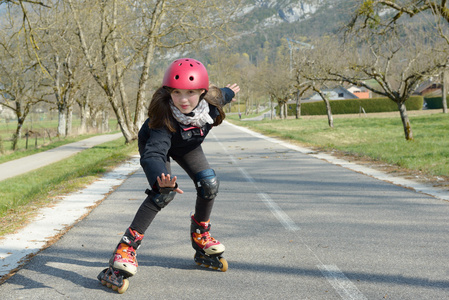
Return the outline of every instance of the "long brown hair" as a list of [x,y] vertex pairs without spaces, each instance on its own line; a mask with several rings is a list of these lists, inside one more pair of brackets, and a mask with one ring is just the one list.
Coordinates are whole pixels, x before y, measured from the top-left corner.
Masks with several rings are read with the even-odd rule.
[[204,97],[205,100],[210,104],[214,106],[218,109],[219,114],[215,119],[213,124],[211,125],[216,126],[217,126],[221,124],[224,119],[225,119],[226,115],[224,112],[222,106],[223,108],[224,97],[222,93],[221,89],[215,86],[210,86],[208,91]]
[[[165,127],[172,132],[176,132],[176,122],[173,116],[169,103],[171,92],[175,89],[167,87],[161,87],[154,93],[148,109],[148,117],[150,118],[149,125],[150,128],[160,128]],[[206,94],[200,95],[200,100],[204,98],[208,103],[216,107],[220,114],[216,117],[212,126],[219,126],[225,118],[225,114],[222,108],[223,102],[223,96],[221,90],[215,86],[211,86]]]

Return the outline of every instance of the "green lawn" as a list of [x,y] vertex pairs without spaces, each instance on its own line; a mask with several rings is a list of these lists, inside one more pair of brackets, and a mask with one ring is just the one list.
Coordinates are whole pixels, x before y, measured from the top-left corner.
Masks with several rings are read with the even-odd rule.
[[327,118],[307,118],[280,120],[248,121],[239,121],[237,116],[229,116],[229,120],[238,125],[244,126],[262,133],[299,142],[306,146],[318,147],[327,150],[340,150],[352,155],[364,156],[412,170],[418,170],[429,175],[449,176],[449,115],[440,113],[410,116],[411,124],[414,136],[414,141],[406,141],[399,113],[387,116],[379,115],[364,117],[334,117],[334,128],[328,127]]
[[8,179],[0,181],[0,236],[13,231],[25,223],[37,208],[52,202],[55,196],[75,191],[87,185],[95,180],[108,170],[129,158],[133,154],[137,154],[137,142],[126,145],[123,137],[115,141],[105,143],[83,151],[75,155],[61,161],[28,173]]
[[[351,155],[368,157],[412,170],[418,170],[426,174],[449,177],[449,115],[440,113],[410,116],[415,141],[405,141],[401,120],[398,114],[377,116],[357,117],[335,117],[333,129],[328,126],[326,118],[314,118],[306,117],[298,119],[253,121],[239,121],[238,115],[229,115],[227,119],[236,124],[247,127],[265,134],[299,142],[305,146],[320,148],[326,150],[338,150]],[[122,137],[121,139],[94,147],[62,161],[30,173],[5,180],[0,182],[0,236],[13,231],[26,222],[36,209],[51,202],[54,196],[77,190],[93,181],[110,168],[126,160],[132,154],[138,153],[136,142],[126,146]],[[3,161],[14,159],[44,149],[30,150],[17,154],[3,155]],[[65,139],[51,147],[72,141],[71,139]],[[72,138],[78,140],[85,137]]]

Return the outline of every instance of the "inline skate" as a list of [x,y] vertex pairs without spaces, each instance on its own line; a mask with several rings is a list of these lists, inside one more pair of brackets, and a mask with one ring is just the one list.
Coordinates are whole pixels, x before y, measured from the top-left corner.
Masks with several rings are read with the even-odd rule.
[[111,288],[121,294],[125,292],[129,286],[129,282],[128,278],[136,274],[138,264],[136,258],[136,251],[139,247],[143,238],[143,236],[136,231],[128,228],[113,254],[109,262],[109,267],[103,270],[97,277],[101,283],[109,288]]
[[222,272],[226,272],[228,268],[228,264],[226,260],[222,255],[225,250],[225,246],[215,239],[211,237],[209,233],[211,225],[210,225],[209,221],[205,222],[198,222],[192,214],[191,219],[191,236],[192,246],[196,251],[194,257],[194,261],[200,266],[202,265],[207,268],[211,267],[216,270],[221,270]]

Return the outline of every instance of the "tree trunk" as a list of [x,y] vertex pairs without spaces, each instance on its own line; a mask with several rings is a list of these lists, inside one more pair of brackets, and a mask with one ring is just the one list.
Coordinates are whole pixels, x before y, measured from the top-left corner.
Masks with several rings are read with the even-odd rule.
[[90,114],[91,116],[92,117],[90,121],[91,125],[93,131],[99,131],[97,124],[97,122],[99,111],[93,112],[92,110]]
[[63,137],[65,136],[66,122],[66,109],[65,105],[60,103],[59,105],[58,103],[58,121],[57,134],[59,137]]
[[[112,56],[115,64],[116,79],[119,89],[120,97],[121,101],[120,105],[114,101],[119,109],[121,113],[122,118],[122,122],[121,127],[124,127],[124,131],[128,132],[128,139],[123,131],[127,144],[132,140],[137,138],[138,127],[135,128],[133,123],[131,120],[131,115],[129,109],[129,103],[127,95],[125,91],[124,78],[124,71],[121,65],[121,62],[119,58],[119,51],[116,27],[117,27],[117,1],[113,1],[113,14],[112,23],[114,28],[111,33],[112,38],[113,42],[113,51]],[[110,74],[106,74],[107,82],[109,87],[113,86],[112,80]],[[101,126],[104,127],[104,119]],[[105,55],[102,55],[103,59],[104,59]],[[114,98],[118,97],[116,94]]]
[[79,104],[80,112],[80,126],[78,132],[79,134],[83,134],[87,132],[87,110],[85,106],[85,103],[77,103]]
[[108,96],[109,103],[110,103],[112,107],[117,118],[117,121],[121,131],[125,138],[125,143],[127,144],[131,142],[136,139],[137,139],[137,132],[135,132],[131,131],[129,127],[128,128],[127,123],[123,115],[123,111],[121,111],[119,106],[116,100],[116,96],[114,92],[112,91]]
[[17,127],[16,126],[16,131],[13,137],[12,149],[13,151],[17,150],[18,146],[18,143],[20,139],[22,134],[22,130],[25,119],[23,118],[18,118]]
[[166,14],[166,1],[156,1],[155,6],[152,13],[151,19],[151,23],[149,27],[147,38],[148,38],[148,45],[146,51],[144,63],[139,81],[134,122],[134,125],[139,129],[144,122],[146,118],[146,92],[149,75],[149,69],[154,57],[154,53],[157,40],[156,39],[157,31],[160,29]]
[[87,90],[84,98],[83,96],[79,97],[82,98],[78,101],[80,108],[80,126],[79,133],[82,134],[86,133],[88,130],[88,121],[90,117],[90,111],[89,107],[90,101],[91,85],[92,84],[88,83]]
[[147,48],[147,52],[145,58],[144,64],[140,78],[139,82],[139,86],[137,94],[136,110],[135,111],[134,125],[140,128],[140,126],[144,123],[146,116],[146,92],[147,84],[149,76],[149,71],[150,65],[153,59],[154,51],[154,41],[152,40]]
[[404,130],[405,134],[405,138],[407,141],[411,141],[414,140],[413,134],[410,121],[408,117],[407,110],[405,105],[404,102],[400,101],[402,102],[396,102],[398,103],[398,107],[400,114]]
[[53,86],[58,112],[58,116],[57,137],[64,137],[66,128],[66,104],[64,98],[62,94],[60,82],[61,70],[61,65],[59,55],[54,55],[53,59],[54,59],[55,68],[54,83],[54,88]]
[[326,109],[328,118],[328,121],[329,127],[334,128],[333,121],[333,117],[331,109],[330,103],[328,99],[325,99],[324,101],[326,105]]
[[66,129],[66,136],[70,136],[72,134],[72,130],[73,112],[73,108],[74,107],[70,106],[68,107],[67,108],[67,112]]
[[[109,53],[107,53],[108,48],[107,45],[107,39],[102,40],[101,55],[102,64],[105,70],[99,71],[95,68],[94,61],[89,51],[89,48],[85,39],[85,35],[78,18],[77,12],[72,6],[72,0],[67,0],[71,8],[78,31],[77,33],[79,38],[84,55],[88,64],[88,67],[90,72],[99,86],[103,89],[112,108],[117,118],[118,124],[125,138],[125,143],[129,143],[137,138],[137,132],[128,126],[127,118],[129,121],[129,116],[124,114],[124,107],[121,106],[118,101],[114,86],[116,86],[113,82],[113,76],[107,66],[110,66],[110,62],[108,61]],[[102,23],[100,36],[105,36],[106,21],[106,11],[102,8]],[[114,11],[112,23],[116,24],[115,12]],[[124,74],[116,74],[114,74],[121,77]],[[116,30],[115,26],[113,26],[113,30]],[[105,5],[106,1],[102,3]],[[114,31],[110,33],[115,33]],[[115,70],[120,70],[120,68]],[[113,5],[115,5],[114,1]]]
[[328,115],[328,121],[329,127],[334,128],[333,122],[333,118],[331,108],[330,103],[326,96],[324,95],[320,89],[315,89],[314,87],[314,91],[318,93],[320,93],[319,94],[325,103],[326,107],[327,117]]
[[101,128],[102,132],[109,132],[109,110],[103,110],[102,113],[102,123]]
[[443,113],[448,113],[447,108],[447,96],[448,92],[447,85],[447,80],[446,76],[447,71],[445,70],[443,70],[442,75],[442,97]]
[[283,119],[283,108],[282,104],[278,101],[279,113],[279,118],[282,119]]
[[301,101],[300,92],[298,89],[296,96],[296,107],[295,118],[298,119],[300,118],[301,114]]

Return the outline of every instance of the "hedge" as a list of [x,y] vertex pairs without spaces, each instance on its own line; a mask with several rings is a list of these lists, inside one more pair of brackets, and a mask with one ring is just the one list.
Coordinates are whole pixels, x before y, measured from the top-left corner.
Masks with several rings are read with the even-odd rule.
[[[441,96],[439,97],[428,97],[424,98],[425,103],[426,102],[428,110],[429,109],[442,109],[443,107],[442,98]],[[446,98],[446,101],[448,101],[449,99],[448,95]]]
[[[362,108],[366,113],[398,111],[398,105],[389,98],[371,98],[369,99],[359,99],[337,100],[330,100],[331,109],[333,114],[353,114],[360,113]],[[324,101],[318,101],[320,102],[302,103],[301,106],[301,115],[325,115],[327,114]],[[407,110],[421,110],[425,99],[421,96],[412,96],[405,103]],[[288,115],[295,115],[296,111],[296,104],[288,104]]]

